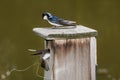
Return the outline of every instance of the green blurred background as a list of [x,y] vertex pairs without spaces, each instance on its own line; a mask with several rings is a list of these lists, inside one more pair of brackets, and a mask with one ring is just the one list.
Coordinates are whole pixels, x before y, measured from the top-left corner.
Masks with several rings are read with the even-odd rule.
[[[41,49],[45,48],[44,47],[44,43],[43,39],[37,36],[36,35],[32,30],[35,27],[51,27],[51,25],[47,22],[41,19],[41,13],[45,11],[47,11],[56,15],[62,18],[76,21],[78,25],[79,24],[98,30],[99,35],[97,37],[97,41],[98,49],[97,47],[98,60],[98,64],[97,69],[105,69],[109,72],[105,73],[99,72],[97,74],[97,80],[116,80],[120,79],[120,69],[119,71],[120,65],[120,0],[1,0],[0,3],[0,75],[5,74],[7,70],[11,70],[13,67],[17,67],[19,69],[23,69],[36,62],[39,62],[39,57],[34,57],[30,56],[30,52],[27,51],[28,48]],[[43,80],[43,79],[36,76],[36,66],[34,66],[30,68],[30,69],[23,72],[16,72],[10,73],[12,74],[4,79],[8,80]],[[43,71],[40,67],[39,74],[43,76]]]

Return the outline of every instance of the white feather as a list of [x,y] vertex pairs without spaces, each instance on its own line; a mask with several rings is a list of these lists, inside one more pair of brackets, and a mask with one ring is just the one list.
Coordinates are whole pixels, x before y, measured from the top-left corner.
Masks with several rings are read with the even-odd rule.
[[47,20],[51,25],[56,26],[62,26],[62,25],[50,22],[51,21]]
[[46,15],[42,18],[45,20],[47,20],[48,19]]
[[50,57],[50,53],[46,53],[43,57],[44,61],[45,60]]

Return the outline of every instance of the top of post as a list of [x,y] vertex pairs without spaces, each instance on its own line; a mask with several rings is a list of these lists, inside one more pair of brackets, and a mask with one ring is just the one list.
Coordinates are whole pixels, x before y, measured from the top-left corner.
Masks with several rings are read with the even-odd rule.
[[72,39],[85,37],[89,37],[96,36],[97,35],[97,31],[93,29],[86,27],[85,27],[81,25],[78,25],[74,28],[75,27],[71,28],[73,27],[69,28],[33,28],[33,31],[39,35],[40,36],[47,40],[62,39]]

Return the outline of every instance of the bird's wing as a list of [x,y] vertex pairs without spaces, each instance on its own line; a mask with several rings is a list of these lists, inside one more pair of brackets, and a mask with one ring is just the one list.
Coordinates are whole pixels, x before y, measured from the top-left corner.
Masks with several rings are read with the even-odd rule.
[[59,21],[59,25],[60,24],[67,26],[74,26],[76,22],[74,21],[72,21],[60,19]]
[[63,20],[64,22],[69,23],[77,23],[75,21]]

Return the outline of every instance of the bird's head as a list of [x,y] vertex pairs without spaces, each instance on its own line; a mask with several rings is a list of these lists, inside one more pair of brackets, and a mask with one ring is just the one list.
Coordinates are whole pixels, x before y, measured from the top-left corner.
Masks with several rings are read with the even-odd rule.
[[43,12],[45,13],[42,13],[42,19],[47,20],[53,16],[49,13],[47,12]]
[[46,52],[50,53],[50,49],[49,48],[45,50],[48,51]]

